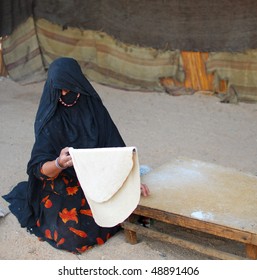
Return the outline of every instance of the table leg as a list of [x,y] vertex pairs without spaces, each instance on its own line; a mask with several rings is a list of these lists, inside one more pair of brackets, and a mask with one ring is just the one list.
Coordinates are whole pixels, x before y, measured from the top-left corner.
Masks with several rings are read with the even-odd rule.
[[138,243],[137,236],[136,232],[128,229],[124,229],[125,239],[126,237],[127,242],[128,242],[133,245]]
[[[137,235],[136,231],[134,231],[130,229],[128,229],[125,227],[124,226],[125,223],[123,223],[122,226],[124,228],[124,232],[127,243],[128,242],[133,245],[138,243]],[[135,214],[131,214],[127,220],[129,221],[127,222],[133,223],[137,222],[139,217],[139,216]]]
[[255,259],[256,261],[257,257],[257,246],[255,245],[250,244],[246,244],[246,254],[249,259]]

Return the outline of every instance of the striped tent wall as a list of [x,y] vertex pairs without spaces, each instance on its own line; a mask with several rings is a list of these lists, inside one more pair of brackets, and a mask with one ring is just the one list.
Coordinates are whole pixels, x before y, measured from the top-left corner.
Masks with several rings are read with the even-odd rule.
[[3,57],[6,69],[9,75],[13,80],[24,84],[28,83],[32,81],[39,81],[45,79],[45,70],[42,62],[42,58],[38,42],[33,19],[29,18],[27,21],[14,30],[11,36],[4,38],[2,42],[2,47]]
[[179,51],[161,51],[150,48],[144,48],[121,43],[106,34],[106,33],[88,30],[81,30],[77,28],[68,28],[64,30],[60,25],[53,24],[46,20],[40,18],[36,23],[38,38],[44,61],[46,68],[56,57],[63,56],[67,56],[75,58],[80,64],[85,75],[90,79],[100,83],[122,88],[133,90],[163,90],[160,81],[160,77],[173,77],[175,80],[184,81],[184,74],[181,56]]
[[227,52],[219,53],[211,53],[207,62],[206,63],[206,68],[208,73],[212,73],[214,76],[214,80],[213,84],[215,90],[218,90],[221,81],[227,81],[228,88],[233,87],[237,93],[237,97],[239,101],[257,101],[257,50],[250,50],[243,53],[231,53]]
[[205,91],[227,93],[231,85],[236,90],[238,101],[257,101],[257,50],[250,50],[243,53],[222,52],[212,53],[160,50],[125,44],[114,39],[106,33],[89,30],[83,30],[76,28],[63,28],[44,19],[35,21],[30,18],[22,24],[9,36],[2,40],[2,51],[5,66],[10,78],[22,84],[44,80],[49,65],[56,57],[65,56],[73,57],[78,60],[85,75],[91,80],[111,86],[130,90],[151,91],[164,91],[168,87],[181,87],[195,91]]

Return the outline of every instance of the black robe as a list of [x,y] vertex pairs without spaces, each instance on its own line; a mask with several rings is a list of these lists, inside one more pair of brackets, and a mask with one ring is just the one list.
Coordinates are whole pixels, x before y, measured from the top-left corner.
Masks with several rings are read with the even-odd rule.
[[[120,147],[125,146],[123,139],[96,91],[84,76],[77,61],[71,58],[58,58],[50,66],[34,124],[35,136],[35,141],[27,167],[28,181],[21,182],[8,194],[2,197],[10,203],[9,208],[19,221],[22,227],[26,227],[30,232],[35,234],[42,240],[49,242],[54,247],[77,253],[84,251],[96,244],[102,244],[120,229],[119,225],[112,228],[102,228],[95,223],[90,209],[80,186],[73,167],[66,168],[55,178],[49,178],[41,173],[41,167],[45,162],[55,160],[59,155],[61,150],[66,147],[83,148]],[[77,93],[81,93],[77,103],[70,107],[63,106],[59,101],[60,96],[66,104],[72,104],[77,97]],[[61,96],[61,89],[72,91],[65,96]]]

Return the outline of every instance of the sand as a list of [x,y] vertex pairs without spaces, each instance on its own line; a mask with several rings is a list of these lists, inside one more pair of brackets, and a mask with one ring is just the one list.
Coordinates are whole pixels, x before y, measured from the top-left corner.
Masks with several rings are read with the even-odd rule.
[[[156,168],[172,159],[179,157],[184,157],[213,163],[231,168],[257,176],[257,104],[240,103],[236,104],[229,104],[221,103],[218,97],[196,93],[192,95],[174,96],[159,92],[132,92],[112,88],[92,82],[110,113],[122,135],[127,145],[136,146],[138,150],[140,164]],[[123,231],[119,233],[102,246],[98,246],[80,255],[75,255],[64,251],[56,250],[46,243],[38,241],[36,237],[20,227],[12,213],[0,218],[0,260],[30,260],[34,259],[47,260],[148,260],[200,260],[210,259],[210,257],[172,245],[141,236],[139,236],[139,244],[131,245],[126,242]],[[0,193],[0,207],[6,210],[8,205],[1,197],[20,181],[27,180],[26,167],[34,140],[33,129],[33,123],[44,83],[33,84],[22,86],[6,78],[0,77],[0,114],[1,118],[0,127],[1,158],[0,167],[1,182]],[[205,236],[194,235],[189,231],[181,233],[189,240],[196,239],[217,246],[234,247],[235,251],[241,250],[240,246],[227,243],[223,240],[209,238]],[[174,229],[179,234],[181,229]]]

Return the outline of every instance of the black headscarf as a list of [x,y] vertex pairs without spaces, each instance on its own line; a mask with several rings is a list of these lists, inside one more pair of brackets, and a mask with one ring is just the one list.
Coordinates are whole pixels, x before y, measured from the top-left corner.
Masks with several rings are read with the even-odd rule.
[[[31,155],[31,159],[28,164],[28,175],[32,166],[37,163],[47,160],[54,160],[59,154],[61,149],[67,146],[75,148],[85,148],[106,147],[125,146],[124,142],[104,105],[103,104],[98,94],[83,74],[77,61],[72,58],[57,58],[50,66],[48,72],[48,76],[46,81],[34,124],[35,136],[36,141]],[[61,88],[73,92],[68,94],[66,98],[73,97],[73,95],[81,94],[77,103],[72,107],[67,108],[60,104],[59,99],[61,95]],[[51,147],[45,147],[44,139],[51,143]],[[44,146],[45,151],[41,150]]]
[[[53,160],[57,158],[64,147],[83,148],[120,147],[126,146],[116,126],[112,120],[107,110],[103,104],[98,94],[83,74],[77,61],[72,58],[57,58],[50,66],[34,123],[35,141],[27,167],[28,182],[23,182],[18,185],[9,196],[4,197],[7,201],[13,198],[10,208],[17,217],[22,226],[33,226],[38,212],[38,208],[40,203],[38,193],[38,186],[43,182],[34,176],[36,168],[45,162]],[[64,101],[69,103],[73,101],[80,92],[80,97],[75,105],[71,107],[65,107],[59,101],[62,89],[72,91],[63,97]],[[64,170],[72,175],[76,175],[73,167]],[[23,192],[21,188],[26,189],[26,197],[20,197]]]
[[53,115],[56,109],[60,95],[60,89],[64,89],[69,90],[74,92],[78,92],[89,97],[93,97],[100,100],[100,98],[95,90],[83,74],[79,65],[76,60],[72,58],[65,58],[59,58],[52,62],[48,70],[48,76],[46,81],[41,99],[36,117],[35,124],[35,135],[37,136],[41,130],[47,122]]

